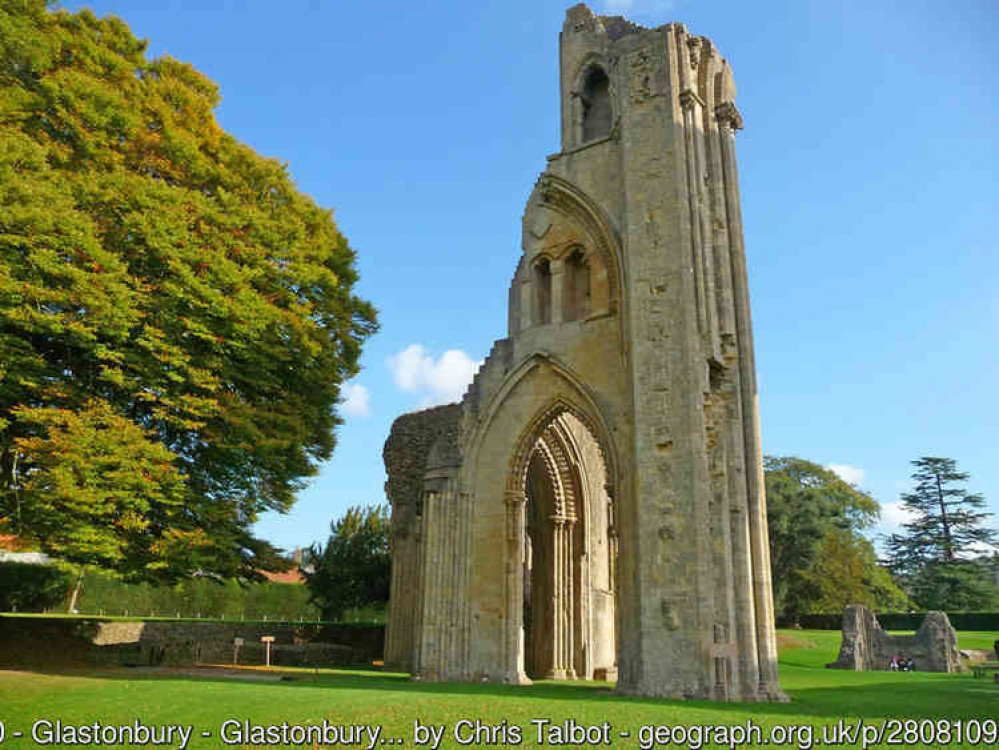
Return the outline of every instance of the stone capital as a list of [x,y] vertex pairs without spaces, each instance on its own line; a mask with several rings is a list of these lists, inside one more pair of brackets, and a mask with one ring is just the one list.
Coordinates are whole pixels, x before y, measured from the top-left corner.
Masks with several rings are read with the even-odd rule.
[[687,88],[680,92],[679,97],[680,104],[684,110],[692,110],[696,104],[704,108],[705,102],[693,89]]
[[743,120],[741,115],[733,102],[723,102],[715,107],[715,115],[720,125],[727,125],[733,130],[738,130],[743,128]]
[[520,490],[508,490],[505,491],[505,501],[508,506],[513,506],[526,503],[526,493]]

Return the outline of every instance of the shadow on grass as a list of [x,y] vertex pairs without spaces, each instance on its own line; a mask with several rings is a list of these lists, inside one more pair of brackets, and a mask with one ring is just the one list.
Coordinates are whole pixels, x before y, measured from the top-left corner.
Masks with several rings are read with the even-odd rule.
[[413,682],[407,674],[375,672],[363,669],[321,670],[317,673],[307,669],[248,670],[240,677],[224,676],[225,668],[114,668],[68,669],[23,667],[18,670],[54,676],[119,680],[167,680],[172,682],[248,684],[286,690],[319,689],[405,693],[409,695],[487,697],[499,700],[536,700],[615,704],[619,706],[673,707],[733,714],[733,721],[739,721],[748,714],[778,721],[803,716],[821,718],[945,717],[952,718],[994,715],[999,708],[999,685],[969,676],[922,673],[916,676],[905,674],[832,672],[822,669],[797,667],[792,682],[815,682],[827,678],[839,684],[809,685],[788,689],[791,703],[723,703],[704,701],[681,701],[616,695],[609,683],[540,681],[530,686],[513,686],[488,683]]

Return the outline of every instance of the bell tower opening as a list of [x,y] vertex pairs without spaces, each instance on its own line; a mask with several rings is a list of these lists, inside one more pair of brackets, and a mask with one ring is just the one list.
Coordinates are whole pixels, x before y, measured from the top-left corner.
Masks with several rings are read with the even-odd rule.
[[609,79],[602,68],[595,66],[587,74],[581,95],[582,109],[582,140],[584,143],[593,140],[610,136],[612,122],[612,114]]

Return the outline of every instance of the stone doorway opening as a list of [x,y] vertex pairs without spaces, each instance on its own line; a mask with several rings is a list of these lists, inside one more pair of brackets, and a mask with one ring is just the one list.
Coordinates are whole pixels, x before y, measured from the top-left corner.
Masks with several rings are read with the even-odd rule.
[[521,565],[523,580],[523,611],[520,659],[523,671],[532,679],[616,679],[616,533],[613,504],[608,492],[607,469],[600,446],[590,429],[569,410],[554,413],[539,429],[530,454],[523,489],[526,498]]

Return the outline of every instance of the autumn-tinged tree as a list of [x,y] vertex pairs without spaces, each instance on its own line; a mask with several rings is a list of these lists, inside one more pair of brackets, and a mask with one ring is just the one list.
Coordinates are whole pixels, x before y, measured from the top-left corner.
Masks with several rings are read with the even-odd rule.
[[14,504],[15,522],[44,541],[45,550],[61,559],[84,565],[104,566],[107,561],[117,560],[125,570],[161,570],[173,565],[183,569],[187,559],[197,559],[207,540],[203,531],[192,529],[184,533],[176,527],[183,526],[184,482],[169,450],[132,421],[115,412],[107,402],[89,402],[76,409],[40,408],[16,408],[14,416],[42,427],[35,436],[18,438],[19,451],[30,457],[30,466],[19,489],[25,499]]
[[43,0],[0,0],[0,521],[17,534],[36,539],[47,553],[140,577],[172,579],[195,568],[233,576],[273,561],[273,550],[249,531],[261,511],[289,509],[300,486],[334,450],[339,388],[357,372],[361,343],[376,327],[374,308],[354,295],[354,254],[327,211],[296,190],[284,167],[241,144],[219,127],[212,112],[219,101],[218,87],[190,66],[168,57],[147,61],[142,42],[117,18],[47,10]]

